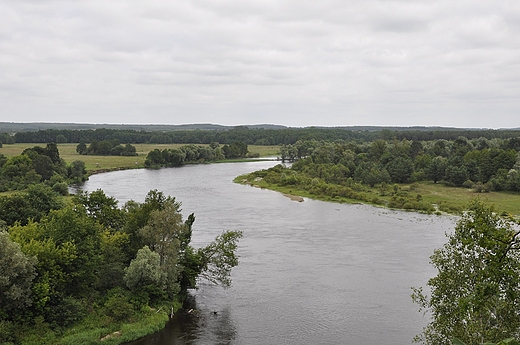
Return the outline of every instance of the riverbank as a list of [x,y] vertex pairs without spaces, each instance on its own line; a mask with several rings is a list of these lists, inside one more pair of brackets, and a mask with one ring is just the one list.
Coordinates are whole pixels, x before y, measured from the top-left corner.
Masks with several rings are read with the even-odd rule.
[[64,345],[95,344],[100,344],[117,345],[129,342],[157,332],[164,328],[169,319],[168,312],[161,310],[158,311],[153,309],[145,313],[142,313],[139,320],[131,323],[116,323],[94,328],[87,327],[82,330],[75,327],[66,332],[63,337],[53,344]]
[[400,184],[371,187],[357,184],[351,187],[347,187],[340,185],[322,183],[317,186],[315,184],[299,185],[292,184],[284,185],[269,182],[260,171],[249,174],[241,175],[234,179],[235,183],[244,184],[280,192],[285,195],[339,203],[360,204],[365,204],[392,209],[397,209],[430,214],[446,214],[457,215],[461,214],[472,199],[479,198],[483,201],[494,206],[497,212],[513,215],[517,217],[520,215],[520,194],[508,192],[496,192],[478,193],[468,188],[449,187],[440,183],[435,184],[432,182],[424,181],[407,184]]
[[87,316],[81,321],[72,327],[65,330],[60,335],[50,329],[48,325],[37,322],[35,326],[25,331],[22,340],[21,345],[76,345],[91,344],[118,345],[126,343],[160,331],[164,328],[169,319],[170,313],[166,308],[155,309],[149,308],[138,313],[130,320],[124,321],[115,321],[105,315],[99,314],[94,312]]

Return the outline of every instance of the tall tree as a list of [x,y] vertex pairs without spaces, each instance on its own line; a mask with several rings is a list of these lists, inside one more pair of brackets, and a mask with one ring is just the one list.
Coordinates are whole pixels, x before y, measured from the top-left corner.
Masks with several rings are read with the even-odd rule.
[[448,235],[448,242],[430,257],[432,263],[438,271],[438,275],[427,282],[431,292],[430,296],[423,293],[422,288],[415,289],[412,298],[419,305],[421,310],[431,313],[432,320],[415,341],[433,345],[444,345],[451,344],[451,339],[457,338],[468,344],[482,344],[487,341],[492,341],[520,336],[520,236],[519,222],[512,219],[499,217],[493,209],[476,200],[470,205],[470,209],[459,221],[453,234]]
[[445,176],[446,169],[447,165],[447,161],[445,157],[437,156],[431,160],[430,164],[427,169],[427,176],[435,183],[436,183],[440,180],[442,180]]

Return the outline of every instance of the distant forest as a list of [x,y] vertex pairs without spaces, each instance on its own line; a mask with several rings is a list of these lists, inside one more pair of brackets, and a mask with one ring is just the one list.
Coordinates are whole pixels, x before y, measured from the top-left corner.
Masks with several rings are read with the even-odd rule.
[[146,130],[127,129],[98,128],[94,129],[61,129],[55,128],[41,129],[34,131],[19,131],[14,133],[3,127],[6,123],[0,123],[0,143],[8,144],[13,143],[90,143],[94,141],[115,140],[122,144],[135,144],[144,143],[167,144],[173,143],[186,144],[208,144],[212,143],[229,144],[239,141],[249,145],[285,145],[294,144],[300,140],[347,141],[370,142],[376,140],[407,140],[426,141],[443,139],[448,140],[454,140],[460,137],[464,137],[471,140],[480,138],[493,139],[504,139],[520,137],[520,129],[466,129],[435,127],[318,127],[292,128],[280,126],[266,125],[227,127],[214,125],[189,125],[177,126],[176,130],[166,129],[174,126],[166,126],[152,125]]

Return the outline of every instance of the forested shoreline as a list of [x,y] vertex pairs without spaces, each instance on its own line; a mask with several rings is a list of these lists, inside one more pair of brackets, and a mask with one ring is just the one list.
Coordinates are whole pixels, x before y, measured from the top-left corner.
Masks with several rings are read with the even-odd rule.
[[20,156],[0,157],[0,185],[3,191],[10,191],[0,195],[0,344],[74,344],[99,343],[101,338],[108,336],[102,343],[117,344],[134,339],[156,331],[163,327],[170,314],[181,307],[189,289],[196,288],[198,278],[229,287],[231,269],[239,263],[235,252],[241,233],[236,231],[225,231],[212,242],[201,248],[195,248],[190,244],[195,216],[191,213],[185,220],[181,212],[181,202],[156,190],[149,191],[143,203],[130,201],[120,208],[116,199],[108,196],[101,190],[69,196],[68,184],[85,180],[87,176],[84,163],[78,160],[68,166],[61,157],[55,143],[49,143],[45,147],[37,146],[25,149]]
[[[430,213],[437,211],[432,200],[416,191],[420,186],[419,182],[428,182],[450,187],[461,187],[472,190],[475,194],[496,191],[520,192],[520,142],[517,138],[488,140],[484,138],[470,140],[464,137],[459,137],[454,140],[415,141],[405,140],[378,140],[366,143],[348,142],[299,141],[293,145],[284,145],[281,149],[281,160],[294,162],[290,168],[280,165],[267,170],[254,172],[236,179],[237,181],[290,192],[298,190],[311,196],[342,200],[348,199],[396,208],[417,210]],[[437,208],[450,213],[460,213],[462,208],[445,205],[441,202],[435,202]],[[406,188],[402,188],[402,184],[407,184]]]

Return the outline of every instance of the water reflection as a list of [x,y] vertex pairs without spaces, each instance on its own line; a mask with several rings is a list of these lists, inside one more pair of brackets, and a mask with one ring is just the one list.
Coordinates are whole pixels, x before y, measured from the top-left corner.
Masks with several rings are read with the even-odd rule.
[[163,331],[126,344],[127,345],[146,345],[150,344],[173,345],[191,345],[196,343],[198,339],[204,339],[212,344],[231,344],[236,336],[236,328],[230,316],[230,312],[228,308],[221,310],[210,310],[204,305],[198,305],[195,296],[190,295],[184,305],[182,310],[178,311],[168,323]]

